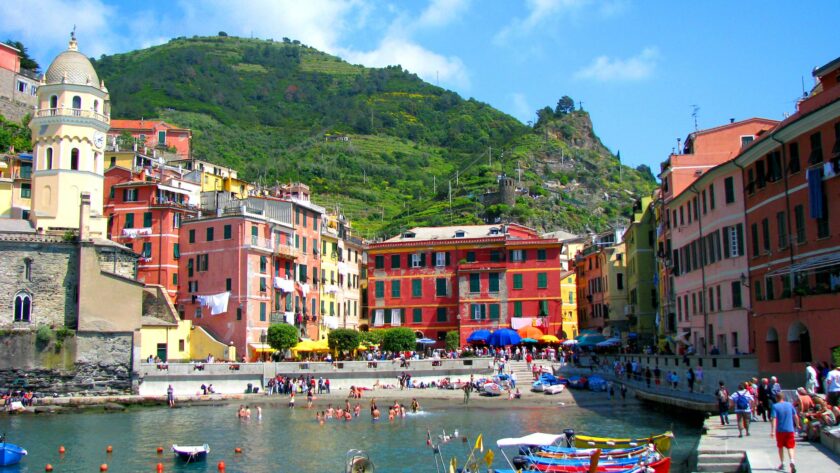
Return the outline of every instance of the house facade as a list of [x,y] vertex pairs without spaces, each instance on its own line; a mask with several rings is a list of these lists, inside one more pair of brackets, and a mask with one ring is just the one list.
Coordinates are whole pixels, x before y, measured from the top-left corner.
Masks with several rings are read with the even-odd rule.
[[655,237],[655,218],[653,206],[658,193],[654,193],[654,198],[644,197],[636,201],[633,208],[633,217],[623,237],[626,245],[627,259],[627,314],[630,330],[637,334],[639,343],[643,346],[647,345],[654,346],[657,342],[656,329],[659,322],[659,297],[655,270],[656,266],[655,259],[656,242]]

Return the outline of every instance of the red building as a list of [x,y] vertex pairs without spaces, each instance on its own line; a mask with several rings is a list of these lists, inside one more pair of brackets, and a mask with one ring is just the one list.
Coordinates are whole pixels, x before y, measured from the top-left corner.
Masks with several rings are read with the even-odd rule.
[[118,137],[124,133],[131,135],[139,145],[148,148],[173,150],[178,157],[185,158],[190,157],[191,137],[191,130],[176,127],[159,120],[132,120],[112,119],[108,133],[109,143],[115,143]]
[[736,158],[736,164],[743,168],[746,210],[747,252],[750,271],[741,278],[751,291],[753,314],[750,318],[751,342],[758,356],[761,372],[782,375],[790,382],[802,382],[805,361],[831,361],[831,354],[840,348],[840,339],[835,331],[837,311],[840,306],[840,221],[835,199],[840,198],[840,136],[840,57],[813,72],[818,84],[809,96],[800,102],[795,113],[769,132],[762,135]]
[[560,283],[560,251],[563,245],[555,239],[543,239],[532,229],[516,224],[492,225],[414,228],[386,241],[368,246],[367,297],[371,328],[405,326],[414,329],[417,335],[434,339],[441,343],[448,331],[459,330],[462,345],[473,331],[482,328],[490,329],[536,323],[548,334],[562,334],[562,319]]
[[159,285],[166,288],[173,301],[176,296],[179,284],[178,261],[180,257],[180,227],[184,219],[198,215],[197,203],[189,197],[198,195],[197,186],[183,179],[178,171],[164,167],[150,167],[130,169],[116,166],[108,169],[105,174],[104,199],[103,211],[108,220],[108,238],[132,249],[142,257],[138,260],[137,279],[142,282]]

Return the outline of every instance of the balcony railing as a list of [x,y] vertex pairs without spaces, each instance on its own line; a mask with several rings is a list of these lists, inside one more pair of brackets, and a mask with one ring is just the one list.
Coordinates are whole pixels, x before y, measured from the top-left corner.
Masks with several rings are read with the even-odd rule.
[[298,250],[292,246],[280,244],[275,244],[275,250],[276,254],[280,256],[289,258],[294,259],[298,258],[299,254]]
[[110,123],[110,118],[103,114],[91,110],[87,110],[72,108],[53,108],[38,110],[36,112],[36,117],[41,118],[45,117],[62,116],[88,118],[98,120],[106,123]]
[[251,248],[263,250],[271,252],[275,251],[275,243],[273,240],[260,237],[256,236],[251,236],[250,240],[246,240],[246,246],[250,246]]

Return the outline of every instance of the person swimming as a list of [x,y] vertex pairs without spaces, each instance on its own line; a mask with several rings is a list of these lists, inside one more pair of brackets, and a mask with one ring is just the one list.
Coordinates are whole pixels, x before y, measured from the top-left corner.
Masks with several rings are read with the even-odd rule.
[[350,411],[346,411],[344,416],[344,420],[347,421],[351,421],[352,419],[352,415]]
[[420,406],[416,398],[413,398],[411,404],[411,408],[412,412],[416,413],[420,408]]
[[355,406],[354,411],[354,416],[359,418],[361,410],[361,406],[358,402]]
[[373,421],[374,420],[379,420],[381,415],[379,409],[374,407],[371,413]]
[[245,406],[241,404],[237,412],[237,417],[242,418],[246,417],[245,416]]
[[258,406],[256,407],[257,415],[257,419],[260,420],[262,419],[262,410],[260,406]]

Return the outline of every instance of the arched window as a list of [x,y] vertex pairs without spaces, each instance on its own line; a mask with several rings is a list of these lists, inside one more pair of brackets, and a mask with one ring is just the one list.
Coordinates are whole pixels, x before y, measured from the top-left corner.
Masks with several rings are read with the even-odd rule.
[[27,281],[32,281],[32,259],[27,257],[28,258],[24,258],[24,279]]
[[771,327],[768,331],[766,336],[766,340],[767,362],[776,363],[780,361],[779,344],[778,334],[775,328]]
[[805,325],[798,321],[789,327],[788,338],[789,350],[791,361],[795,363],[802,362],[808,362],[812,361],[811,344],[809,331]]
[[52,110],[53,109],[57,108],[58,104],[58,99],[57,95],[53,95],[50,97],[49,106]]
[[48,147],[46,151],[46,164],[45,169],[49,170],[52,169],[53,165],[53,151],[52,147]]
[[94,100],[93,105],[93,111],[97,113],[99,112],[99,104],[98,100]]
[[74,96],[72,100],[72,108],[77,109],[81,109],[81,97],[79,96]]
[[71,170],[78,170],[79,168],[79,149],[74,147],[71,151],[71,159],[70,166]]
[[31,318],[32,300],[31,295],[25,292],[21,292],[16,295],[14,303],[14,322],[30,322]]

